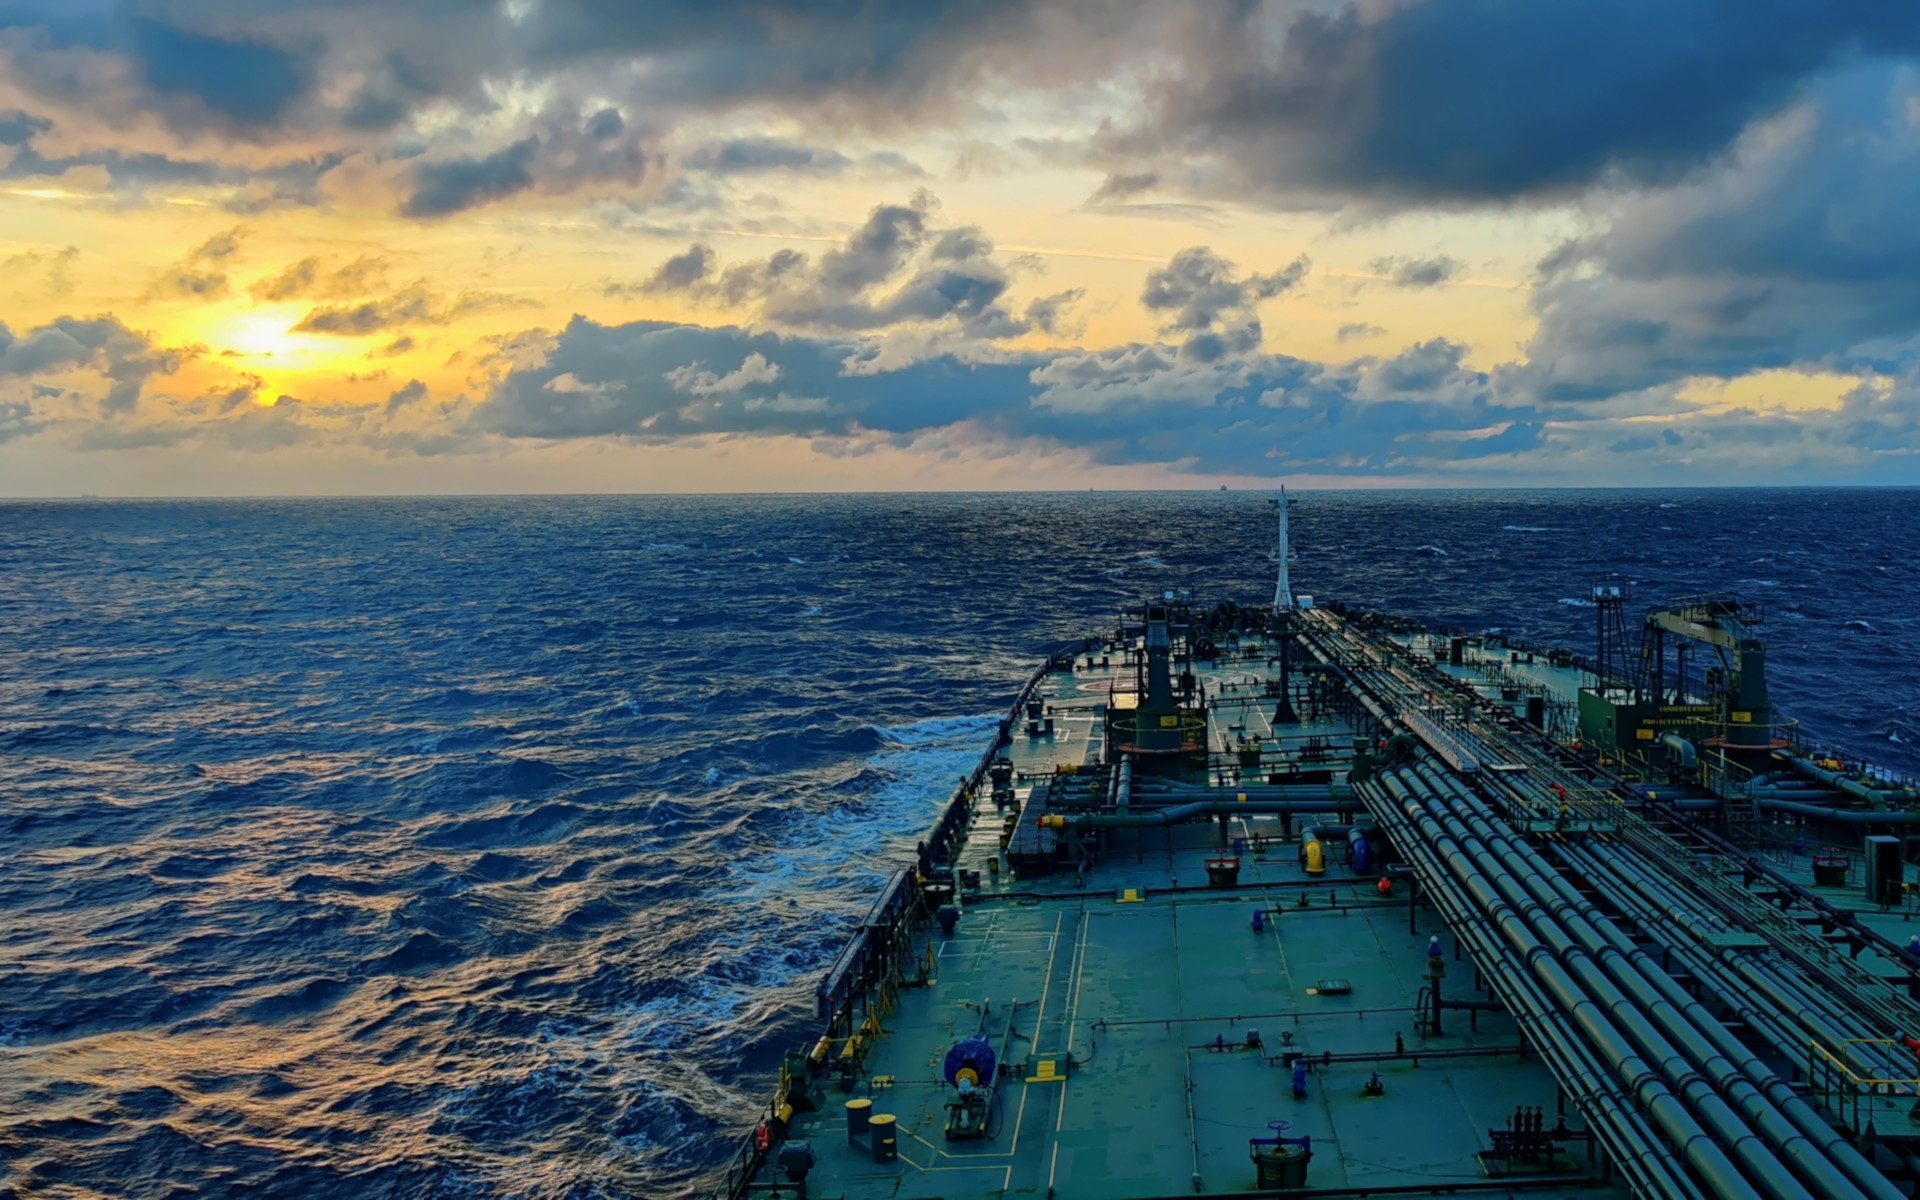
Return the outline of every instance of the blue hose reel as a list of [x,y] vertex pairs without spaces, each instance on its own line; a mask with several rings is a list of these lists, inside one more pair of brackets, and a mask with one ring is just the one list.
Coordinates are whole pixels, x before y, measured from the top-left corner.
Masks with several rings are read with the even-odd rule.
[[997,1062],[995,1053],[985,1035],[976,1034],[954,1044],[945,1057],[942,1076],[949,1085],[958,1088],[964,1078],[971,1087],[990,1086],[994,1079]]

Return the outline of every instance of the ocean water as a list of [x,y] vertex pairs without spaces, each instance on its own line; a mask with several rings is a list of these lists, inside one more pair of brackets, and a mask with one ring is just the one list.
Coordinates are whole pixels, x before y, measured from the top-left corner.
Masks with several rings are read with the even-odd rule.
[[[781,1053],[811,1029],[811,988],[882,878],[981,750],[994,717],[1047,646],[1109,626],[1118,607],[1166,586],[1256,602],[1271,596],[1271,510],[1264,494],[1234,493],[795,498],[563,498],[0,503],[0,1197],[666,1197],[702,1195],[761,1102]],[[1592,583],[1632,583],[1638,601],[1723,589],[1766,602],[1772,693],[1810,732],[1903,772],[1920,772],[1920,493],[1864,491],[1308,493],[1294,512],[1297,591],[1587,649]]]

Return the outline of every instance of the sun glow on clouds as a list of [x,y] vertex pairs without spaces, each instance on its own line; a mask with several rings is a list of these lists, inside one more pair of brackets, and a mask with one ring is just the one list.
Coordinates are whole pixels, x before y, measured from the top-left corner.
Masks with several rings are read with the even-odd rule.
[[294,332],[293,327],[300,319],[300,311],[277,306],[277,311],[240,311],[218,318],[205,329],[204,340],[217,352],[229,352],[252,369],[271,363],[284,368],[306,370],[337,369],[348,360],[337,341]]
[[[796,486],[902,486],[924,464],[976,456],[962,479],[1044,486],[1070,462],[1107,484],[1297,480],[1560,483],[1765,477],[1851,480],[1920,451],[1920,145],[1911,137],[1920,42],[1867,10],[1755,0],[1734,37],[1699,37],[1723,14],[1687,0],[1627,48],[1598,54],[1611,2],[1291,6],[859,5],[798,17],[718,0],[685,17],[559,0],[499,0],[457,28],[403,0],[366,13],[293,0],[256,19],[241,5],[213,27],[165,1],[79,37],[48,0],[0,12],[0,231],[0,453],[0,491],[20,462],[141,456],[147,491],[172,468],[185,485],[209,456],[280,455],[271,477],[311,491],[344,479],[478,456],[533,481],[570,447],[644,464],[658,487],[741,486],[747,456]],[[1733,48],[1676,72],[1670,41]]]
[[1719,415],[1738,410],[1795,413],[1839,411],[1846,396],[1869,380],[1861,376],[1826,372],[1803,372],[1783,369],[1756,372],[1733,380],[1706,378],[1691,379],[1676,394],[1676,399],[1694,407],[1701,416]]

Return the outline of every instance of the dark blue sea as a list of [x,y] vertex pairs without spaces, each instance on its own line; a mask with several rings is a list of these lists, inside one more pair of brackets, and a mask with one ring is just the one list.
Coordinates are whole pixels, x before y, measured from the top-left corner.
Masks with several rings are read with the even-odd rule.
[[[1271,597],[1271,511],[1265,494],[1225,493],[800,498],[572,498],[4,503],[0,521],[0,1197],[668,1197],[701,1194],[758,1108],[781,1053],[811,1029],[811,988],[888,867],[922,830],[1043,648],[1110,625],[1118,607],[1163,586],[1255,602]],[[1906,773],[1920,770],[1920,492],[1846,491],[1307,493],[1295,511],[1298,591],[1587,650],[1591,584],[1632,582],[1637,602],[1721,589],[1765,602],[1773,694],[1810,732]]]

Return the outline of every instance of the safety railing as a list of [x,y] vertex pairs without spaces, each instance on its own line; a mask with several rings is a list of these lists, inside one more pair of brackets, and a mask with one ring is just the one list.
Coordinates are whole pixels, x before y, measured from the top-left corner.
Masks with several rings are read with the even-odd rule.
[[1890,1039],[1854,1039],[1842,1041],[1838,1054],[1816,1041],[1809,1041],[1807,1064],[1807,1086],[1817,1101],[1858,1136],[1871,1125],[1877,1136],[1910,1137],[1920,1130],[1920,1061],[1913,1078],[1893,1074],[1889,1065],[1915,1054],[1906,1044]]

